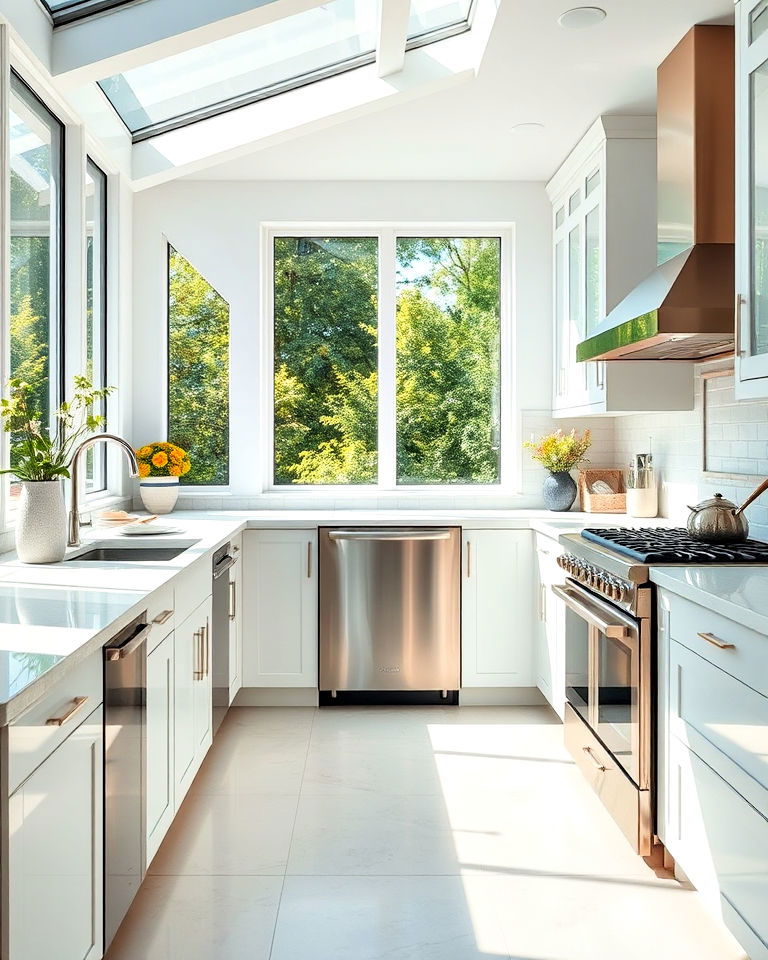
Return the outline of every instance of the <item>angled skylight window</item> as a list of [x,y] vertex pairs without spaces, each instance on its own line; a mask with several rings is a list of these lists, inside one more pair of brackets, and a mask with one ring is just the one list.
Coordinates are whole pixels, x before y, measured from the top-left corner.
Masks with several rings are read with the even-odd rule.
[[468,24],[471,5],[471,0],[411,0],[411,7],[408,30],[408,40],[429,36],[439,32],[441,36],[452,27],[465,28]]
[[[378,35],[378,4],[373,0],[330,0],[310,9],[103,79],[98,83],[137,142],[217,114],[374,62]],[[407,46],[420,46],[469,27],[469,13],[472,0],[412,0]]]
[[55,26],[73,22],[117,7],[136,2],[136,0],[42,0],[51,16]]

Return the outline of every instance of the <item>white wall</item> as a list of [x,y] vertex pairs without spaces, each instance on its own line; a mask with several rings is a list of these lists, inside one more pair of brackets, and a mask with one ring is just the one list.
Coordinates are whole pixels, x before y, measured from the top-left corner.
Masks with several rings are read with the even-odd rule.
[[[258,450],[255,379],[260,369],[260,233],[262,221],[370,221],[419,222],[494,221],[515,223],[514,312],[518,329],[516,367],[519,410],[540,410],[550,408],[551,328],[551,210],[542,184],[514,182],[221,182],[179,181],[136,194],[134,206],[133,442],[137,444],[165,436],[166,426],[166,290],[165,237],[184,255],[231,304],[231,390],[242,396],[252,389],[254,406],[232,405],[232,476],[257,476]],[[232,496],[246,497],[256,491],[246,484],[232,490]],[[205,500],[204,507],[219,506],[219,500]]]

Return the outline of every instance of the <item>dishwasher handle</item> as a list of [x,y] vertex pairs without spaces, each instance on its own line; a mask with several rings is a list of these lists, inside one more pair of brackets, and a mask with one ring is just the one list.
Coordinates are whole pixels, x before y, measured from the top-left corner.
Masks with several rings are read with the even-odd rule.
[[359,541],[433,541],[450,539],[451,530],[438,528],[430,529],[412,529],[386,528],[384,529],[346,529],[330,530],[328,536],[330,540],[338,541],[342,540]]
[[152,629],[152,624],[146,624],[141,626],[139,630],[117,645],[105,647],[105,659],[110,662],[121,660],[126,658],[136,651],[147,639]]
[[236,564],[238,558],[227,554],[224,558],[217,563],[213,571],[213,579],[216,580],[220,579],[228,570]]

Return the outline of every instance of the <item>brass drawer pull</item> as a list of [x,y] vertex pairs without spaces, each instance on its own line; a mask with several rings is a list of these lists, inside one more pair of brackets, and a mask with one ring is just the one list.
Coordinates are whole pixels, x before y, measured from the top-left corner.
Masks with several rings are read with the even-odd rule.
[[591,747],[585,746],[582,748],[584,752],[600,771],[604,772],[608,769],[604,763],[593,753]]
[[735,649],[735,644],[728,642],[722,640],[713,634],[706,632],[701,632],[697,635],[702,639],[720,649]]
[[82,709],[89,699],[88,696],[74,698],[69,709],[65,713],[60,716],[47,719],[46,725],[61,727],[66,723],[78,712]]
[[152,622],[155,624],[163,624],[168,621],[175,611],[171,610],[165,610],[160,613],[155,617],[154,617]]

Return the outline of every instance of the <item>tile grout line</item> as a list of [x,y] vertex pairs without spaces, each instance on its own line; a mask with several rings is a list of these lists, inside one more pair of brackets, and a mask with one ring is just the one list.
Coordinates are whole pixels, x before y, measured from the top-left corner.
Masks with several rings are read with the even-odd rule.
[[286,858],[285,868],[283,874],[281,886],[269,949],[268,960],[271,960],[273,952],[278,922],[282,905],[282,901],[290,858],[295,828],[298,816],[298,810],[301,798],[303,783],[307,765],[315,719],[317,715],[317,708],[313,710],[312,722],[310,726],[303,768],[296,801],[296,805]]

